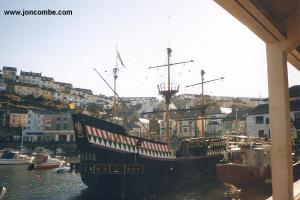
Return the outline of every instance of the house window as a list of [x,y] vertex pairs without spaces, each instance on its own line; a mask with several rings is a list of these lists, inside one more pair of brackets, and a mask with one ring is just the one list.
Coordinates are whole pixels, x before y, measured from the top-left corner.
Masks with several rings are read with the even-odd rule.
[[300,137],[300,131],[297,131],[297,138],[299,141]]
[[264,117],[262,116],[257,116],[256,119],[256,124],[263,124],[264,122]]
[[260,137],[264,137],[264,130],[259,130],[258,133],[259,138]]
[[70,135],[70,141],[73,142],[75,141],[74,136],[75,135]]
[[59,135],[59,141],[62,142],[66,142],[67,140],[67,136],[65,135]]
[[266,118],[266,124],[269,124],[269,118]]
[[295,121],[296,123],[300,123],[300,112],[296,112],[295,114],[294,112]]
[[183,128],[183,133],[187,133],[188,132],[188,128]]

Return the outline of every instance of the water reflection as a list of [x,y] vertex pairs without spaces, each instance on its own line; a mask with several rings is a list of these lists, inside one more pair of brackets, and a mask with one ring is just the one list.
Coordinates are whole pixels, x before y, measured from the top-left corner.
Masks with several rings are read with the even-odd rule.
[[191,182],[188,184],[181,185],[180,187],[172,188],[168,191],[164,191],[159,193],[153,194],[149,194],[141,196],[137,193],[117,193],[103,194],[99,193],[99,191],[91,189],[85,188],[87,189],[82,190],[81,194],[72,199],[75,200],[101,199],[113,200],[171,200],[169,199],[176,200],[220,200],[224,200],[224,193],[229,191],[232,186],[220,182],[214,179],[206,179],[199,181]]
[[[222,183],[210,177],[203,178],[196,181],[183,183],[167,191],[154,194],[141,195],[134,193],[121,194],[116,192],[108,194],[103,194],[96,190],[88,189],[82,182],[79,174],[68,173],[60,174],[55,173],[50,170],[36,171],[29,171],[26,169],[27,165],[5,166],[0,166],[0,186],[4,186],[7,188],[7,192],[5,196],[5,200],[33,200],[37,199],[42,200],[91,200],[95,199],[108,200],[168,200],[224,200],[224,193],[232,190],[232,185]],[[246,190],[242,191],[241,198],[242,200],[253,199],[264,199],[268,196],[263,188],[251,188],[251,187]]]

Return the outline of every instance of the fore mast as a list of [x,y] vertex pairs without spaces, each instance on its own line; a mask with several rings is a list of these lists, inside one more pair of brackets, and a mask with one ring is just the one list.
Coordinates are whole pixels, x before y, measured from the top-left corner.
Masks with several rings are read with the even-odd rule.
[[114,89],[115,93],[114,91],[113,102],[113,114],[112,112],[113,118],[112,116],[113,123],[116,123],[117,107],[116,98],[116,81],[118,77],[118,73],[119,69],[117,66],[114,69],[113,67],[114,79]]
[[[116,81],[118,77],[118,73],[120,69],[118,67],[118,63],[120,63],[124,68],[125,66],[122,60],[117,47],[116,45],[116,63],[115,68],[113,68],[114,83],[114,87],[113,91],[114,93],[113,102],[113,106],[112,119],[113,123],[116,123],[117,119],[116,121],[117,109],[117,105],[116,96],[118,96],[116,90]],[[100,75],[98,72],[97,73]]]

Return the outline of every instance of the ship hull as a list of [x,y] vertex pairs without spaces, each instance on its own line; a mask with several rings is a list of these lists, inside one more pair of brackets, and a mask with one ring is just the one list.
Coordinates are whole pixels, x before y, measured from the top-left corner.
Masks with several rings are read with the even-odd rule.
[[61,163],[41,163],[43,164],[39,164],[35,166],[35,169],[39,170],[46,169],[52,169],[57,168],[61,166]]
[[225,182],[238,186],[243,186],[241,185],[260,183],[266,183],[267,180],[271,178],[269,173],[271,173],[270,168],[268,168],[250,167],[246,165],[240,164],[229,163],[225,164],[217,164],[216,169],[218,179],[224,182]]
[[[269,167],[251,167],[244,164],[227,163],[225,164],[217,164],[216,167],[216,174],[218,179],[224,182],[225,182],[241,187],[243,187],[251,185],[259,185],[259,186],[263,184],[267,185],[271,185],[271,168]],[[293,164],[293,174],[294,180],[298,180],[300,176],[300,162],[297,162]]]
[[28,164],[32,162],[32,158],[25,158],[27,159],[23,158],[25,159],[0,159],[0,165],[15,165]]
[[221,152],[211,155],[207,155],[176,158],[172,150],[164,143],[124,135],[120,127],[107,128],[106,124],[82,115],[73,115],[74,125],[77,145],[81,153],[80,155],[81,159],[79,163],[72,163],[71,168],[81,174],[82,181],[90,188],[95,188],[103,192],[121,191],[120,192],[134,191],[143,193],[163,190],[176,187],[184,182],[199,179],[204,175],[215,173],[215,165],[224,157]]

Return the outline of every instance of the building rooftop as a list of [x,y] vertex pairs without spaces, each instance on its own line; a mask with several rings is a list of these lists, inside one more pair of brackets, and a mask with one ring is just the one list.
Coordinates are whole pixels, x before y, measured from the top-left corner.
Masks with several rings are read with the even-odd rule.
[[[259,105],[253,109],[249,112],[249,115],[253,115],[268,114],[269,112],[269,104],[262,104],[260,105]],[[290,111],[300,111],[300,101],[299,99],[297,100],[290,101]]]
[[218,125],[220,124],[216,121],[208,121],[210,122],[206,125]]
[[92,90],[88,89],[76,88],[74,88],[72,89],[83,93],[91,94],[92,95],[93,94]]
[[245,120],[247,115],[250,113],[251,109],[245,109],[239,108],[237,111],[237,113],[235,109],[231,110],[233,111],[227,115],[223,120],[224,121],[231,121],[236,119],[236,116],[238,120]]
[[213,106],[207,109],[207,113],[208,115],[213,114],[228,114],[232,112],[232,108],[223,107]]
[[41,78],[42,81],[53,81],[55,80],[51,77],[47,77],[43,76]]
[[291,98],[296,97],[300,97],[300,85],[296,85],[289,88],[289,97]]
[[28,72],[22,71],[20,73],[21,77],[22,75],[27,76],[32,76],[41,77],[41,73]]
[[142,123],[148,124],[147,123],[149,124],[149,120],[144,118],[139,118],[139,121]]
[[16,73],[17,69],[16,67],[11,67],[3,66],[3,70],[6,70],[15,71]]
[[57,84],[70,87],[72,88],[73,87],[71,83],[58,82],[54,82]]

